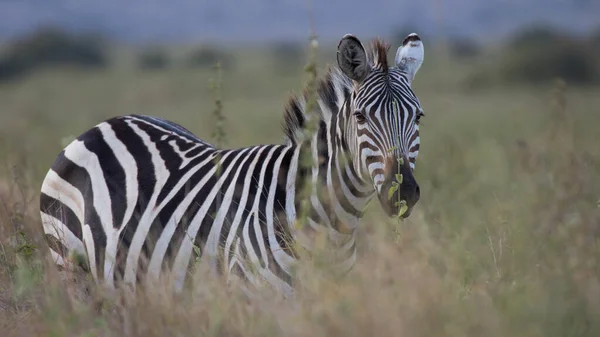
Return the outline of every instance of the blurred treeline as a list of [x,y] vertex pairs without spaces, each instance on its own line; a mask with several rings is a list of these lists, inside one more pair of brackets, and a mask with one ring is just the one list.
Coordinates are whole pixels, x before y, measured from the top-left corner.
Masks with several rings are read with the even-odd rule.
[[[469,73],[465,80],[465,85],[470,88],[479,88],[491,85],[536,84],[561,78],[571,84],[580,85],[594,85],[600,83],[600,28],[585,36],[573,35],[547,25],[535,25],[519,29],[506,39],[492,43],[483,43],[463,38],[456,38],[445,41],[441,44],[446,55],[453,60],[465,63],[469,66]],[[0,50],[0,82],[17,80],[39,69],[51,67],[68,67],[82,69],[101,69],[113,66],[114,62],[110,41],[96,35],[78,35],[53,27],[41,27],[31,33],[8,42]],[[212,67],[218,60],[224,69],[234,69],[236,61],[233,50],[219,46],[206,44],[188,50],[182,55],[175,55],[173,48],[165,45],[138,47],[135,53],[135,66],[144,71],[158,71],[173,67]],[[274,42],[267,49],[274,61],[272,65],[280,72],[300,71],[306,60],[306,46],[292,42]],[[391,38],[392,46],[398,46],[406,35],[404,30],[398,30]],[[429,45],[440,46],[438,42],[424,36]]]

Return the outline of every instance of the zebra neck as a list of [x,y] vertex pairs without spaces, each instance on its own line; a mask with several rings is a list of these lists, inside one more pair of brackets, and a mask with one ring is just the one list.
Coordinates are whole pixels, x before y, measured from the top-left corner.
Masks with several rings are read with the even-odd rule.
[[344,147],[340,137],[336,136],[336,132],[332,129],[331,125],[335,125],[335,121],[321,121],[319,131],[313,136],[311,144],[312,156],[319,159],[313,161],[312,171],[306,175],[311,178],[312,189],[308,219],[315,226],[320,226],[319,230],[327,229],[335,236],[353,236],[360,219],[363,215],[364,210],[374,195],[374,188],[363,181],[357,173],[351,160]]
[[[356,258],[356,248],[355,239],[357,227],[365,207],[374,195],[374,190],[371,190],[357,179],[351,161],[343,160],[347,157],[339,146],[334,146],[335,143],[327,143],[325,138],[314,137],[311,145],[313,158],[318,158],[310,170],[298,167],[297,176],[303,176],[311,181],[311,191],[308,209],[297,209],[297,215],[307,221],[301,221],[305,226],[291,228],[292,234],[299,246],[312,253],[320,252],[319,243],[325,243],[328,249],[333,253],[331,269],[345,275],[354,265]],[[300,204],[301,195],[296,194],[296,205]],[[295,150],[300,152],[300,145]],[[295,160],[295,164],[299,164],[299,160]],[[325,242],[318,238],[325,238]],[[306,142],[303,146],[309,146]]]

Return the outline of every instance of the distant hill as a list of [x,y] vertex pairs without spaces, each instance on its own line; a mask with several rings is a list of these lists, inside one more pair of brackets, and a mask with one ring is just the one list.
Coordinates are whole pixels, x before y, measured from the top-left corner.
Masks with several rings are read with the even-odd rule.
[[[53,23],[71,30],[100,32],[117,39],[133,42],[171,40],[181,42],[188,42],[208,40],[230,42],[258,42],[272,40],[306,39],[309,29],[307,1],[303,0],[171,0],[167,1],[151,0],[2,0],[0,4],[0,39],[7,39],[26,32],[41,24]],[[349,31],[360,36],[388,35],[397,30],[407,28],[425,34],[436,36],[467,36],[481,39],[503,36],[519,26],[539,22],[546,22],[574,32],[583,32],[600,26],[600,0],[496,0],[412,1],[390,0],[312,0],[317,32],[324,39],[336,39]]]

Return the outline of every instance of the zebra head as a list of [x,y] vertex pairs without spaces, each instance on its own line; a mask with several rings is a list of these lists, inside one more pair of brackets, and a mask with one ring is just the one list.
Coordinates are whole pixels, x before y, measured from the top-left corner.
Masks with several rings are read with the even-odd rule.
[[[411,87],[412,80],[422,64],[424,53],[423,45],[418,35],[414,33],[407,36],[397,51],[394,66],[389,67],[387,63],[387,51],[389,47],[378,40],[374,42],[372,52],[368,55],[359,39],[350,34],[344,36],[338,45],[337,60],[340,69],[353,83],[353,90],[344,107],[346,120],[345,140],[355,168],[363,178],[373,185],[383,208],[389,216],[398,214],[402,199],[408,208],[402,217],[407,218],[420,197],[420,190],[413,173],[419,149],[419,120],[424,114],[420,104]],[[389,189],[395,190],[399,187],[399,191],[391,194]]]

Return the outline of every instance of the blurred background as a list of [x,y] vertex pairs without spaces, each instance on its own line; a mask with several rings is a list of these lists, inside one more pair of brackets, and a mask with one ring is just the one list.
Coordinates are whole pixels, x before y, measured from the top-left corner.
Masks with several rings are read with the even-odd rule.
[[[407,33],[418,32],[426,45],[426,59],[415,86],[426,110],[431,112],[422,135],[428,140],[427,124],[436,124],[454,112],[479,120],[487,115],[506,118],[490,112],[489,108],[499,109],[505,115],[515,109],[529,110],[558,77],[589,94],[600,80],[600,2],[588,0],[517,1],[513,0],[473,1],[312,1],[288,0],[216,1],[87,1],[54,0],[50,1],[0,1],[0,126],[3,156],[16,153],[38,159],[44,171],[64,142],[106,117],[130,113],[155,114],[181,123],[206,138],[214,124],[208,119],[213,108],[210,81],[219,76],[229,132],[240,136],[229,140],[231,146],[282,140],[279,127],[265,128],[259,135],[248,126],[277,126],[281,119],[282,107],[291,91],[301,89],[311,26],[320,41],[317,61],[321,71],[335,59],[335,46],[344,33],[354,33],[367,44],[372,37],[381,37],[391,44],[390,59]],[[221,76],[213,68],[218,61],[221,66]]]
[[[353,33],[366,44],[376,36],[390,43],[390,61],[406,35],[416,31],[425,43],[425,60],[412,85],[426,112],[421,124],[421,149],[415,173],[423,193],[412,217],[400,225],[400,245],[386,271],[398,283],[369,279],[355,291],[368,297],[376,283],[385,298],[417,297],[411,308],[381,310],[380,305],[370,302],[356,306],[401,319],[408,335],[497,336],[600,336],[600,287],[600,0],[423,0],[419,1],[351,0],[252,0],[172,1],[10,0],[0,2],[0,159],[0,188],[3,249],[0,260],[6,281],[0,289],[0,299],[30,313],[41,306],[26,307],[14,291],[23,294],[22,278],[14,277],[19,256],[39,250],[38,192],[42,179],[60,151],[72,139],[108,117],[133,113],[153,115],[173,120],[210,142],[215,141],[215,125],[222,122],[225,148],[283,141],[283,107],[289,95],[304,88],[311,24],[318,38],[317,62],[320,75],[334,61],[337,43],[344,34]],[[381,217],[379,205],[373,203],[365,224],[357,271],[383,259],[376,247],[395,244],[389,236],[374,234],[394,221]],[[404,267],[422,271],[407,279],[396,268]],[[221,99],[224,122],[214,113],[216,100]],[[372,326],[358,319],[365,329],[370,335]]]

